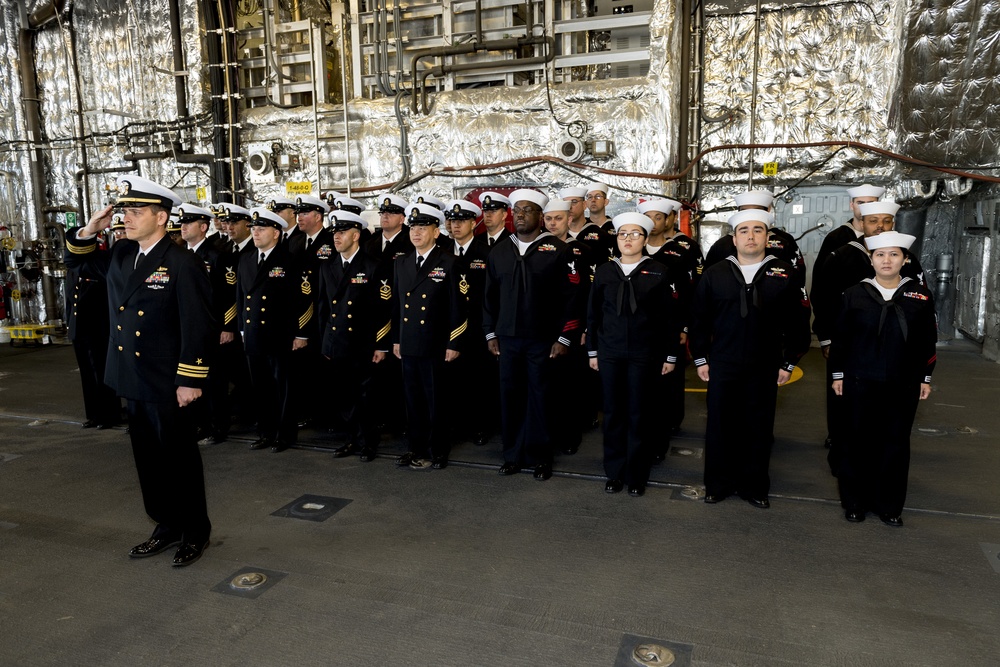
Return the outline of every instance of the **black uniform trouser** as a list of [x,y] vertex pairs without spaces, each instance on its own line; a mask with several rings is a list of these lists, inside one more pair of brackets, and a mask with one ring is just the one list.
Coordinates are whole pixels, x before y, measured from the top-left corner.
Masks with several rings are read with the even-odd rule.
[[673,371],[665,375],[660,376],[659,383],[662,387],[663,405],[665,413],[666,424],[669,430],[680,428],[685,416],[685,376],[687,364],[687,356],[685,348],[681,350]]
[[589,367],[589,359],[585,350],[579,346],[572,346],[567,354],[549,361],[551,381],[550,394],[547,411],[553,451],[575,450],[581,445],[584,425],[589,425],[596,416],[595,396],[600,396],[600,391],[594,391],[593,383],[601,381]]
[[438,357],[402,356],[401,362],[408,427],[407,433],[411,452],[418,458],[428,458],[447,457],[449,448],[444,432],[444,421],[446,405],[445,396],[445,370],[444,351]]
[[292,399],[291,351],[271,354],[248,354],[247,358],[253,385],[254,402],[260,436],[265,439],[281,441],[289,445],[295,444],[297,437],[297,419]]
[[251,380],[247,355],[238,332],[231,343],[220,346],[220,355],[219,364],[225,377],[220,379],[220,385],[224,379],[226,386],[226,391],[229,392],[229,384],[232,383],[232,390],[229,394],[230,401],[229,405],[230,409],[243,424],[253,424],[256,420],[256,408],[257,404],[252,391],[253,384]]
[[620,480],[628,486],[643,486],[647,483],[652,459],[651,424],[655,419],[654,388],[662,369],[661,362],[638,359],[627,359],[598,357],[599,369],[603,387],[604,405],[604,469],[609,480]]
[[128,400],[129,432],[145,510],[151,519],[157,523],[152,537],[166,540],[179,539],[199,544],[207,542],[212,528],[207,513],[203,467],[195,436],[195,429],[190,406],[182,408],[175,401],[162,403]]
[[96,421],[101,424],[111,425],[119,422],[121,414],[121,403],[113,390],[103,383],[107,354],[108,342],[105,338],[98,341],[74,339],[73,346],[79,368],[86,419]]
[[338,358],[331,360],[328,365],[329,373],[323,374],[330,379],[330,404],[339,417],[347,433],[349,442],[358,446],[374,449],[378,446],[380,438],[377,427],[373,398],[371,391],[373,368],[371,353],[360,357]]
[[746,497],[762,498],[768,495],[770,484],[768,472],[777,395],[777,366],[741,365],[716,362],[710,364],[710,380],[708,384],[705,465],[706,494],[721,495],[736,492]]
[[319,371],[325,361],[320,353],[318,345],[309,345],[296,351],[291,355],[292,371],[292,380],[294,411],[297,421],[318,420],[323,421],[324,412],[323,407],[329,399],[328,384],[324,381],[327,376]]
[[403,430],[406,424],[401,367],[400,360],[389,352],[384,360],[375,366],[372,378],[373,395],[377,397],[378,409],[377,418],[379,423],[385,426],[386,430],[390,432]]
[[445,387],[447,405],[453,406],[447,420],[452,426],[454,436],[470,436],[494,431],[499,423],[498,363],[495,357],[489,353],[486,342],[477,343],[480,347],[463,351],[459,357],[445,365],[446,379]]
[[846,440],[847,427],[849,416],[845,398],[835,394],[832,388],[832,370],[829,360],[826,360],[826,413],[828,434],[831,444],[827,457],[827,461],[834,476],[839,476],[843,460],[843,449],[838,447],[838,443],[843,444]]
[[505,462],[531,466],[552,463],[552,449],[547,416],[550,400],[551,361],[549,355],[553,344],[525,337],[498,337],[500,350],[499,367],[502,425],[503,455]]
[[902,511],[906,495],[910,454],[910,435],[919,401],[919,383],[869,381],[855,378],[845,378],[843,392],[848,415],[848,423],[844,439],[840,446],[842,459],[838,481],[842,506],[849,510],[868,510],[897,517]]

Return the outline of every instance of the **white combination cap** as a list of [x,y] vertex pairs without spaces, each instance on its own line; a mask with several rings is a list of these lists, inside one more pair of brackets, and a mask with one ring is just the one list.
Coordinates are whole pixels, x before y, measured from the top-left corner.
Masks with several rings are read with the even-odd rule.
[[178,216],[182,224],[190,222],[194,222],[200,220],[211,221],[215,217],[212,212],[204,208],[190,204],[185,203],[178,207]]
[[262,226],[273,227],[282,230],[287,229],[288,223],[280,216],[265,207],[258,207],[251,209],[251,221],[250,226]]
[[479,200],[480,204],[483,210],[490,210],[509,209],[512,203],[508,197],[500,193],[491,191],[480,193]]
[[347,210],[339,209],[331,211],[328,215],[328,219],[334,231],[344,231],[350,229],[356,229],[363,230],[369,228],[369,223],[359,215]]
[[145,205],[154,204],[170,209],[178,206],[182,203],[180,198],[173,192],[167,188],[142,177],[130,175],[126,175],[116,178],[117,201],[118,205]]
[[316,211],[326,215],[330,210],[330,205],[322,199],[311,195],[300,195],[296,197],[296,212]]
[[482,209],[476,204],[464,199],[455,199],[447,202],[444,213],[446,218],[459,220],[468,219],[475,219],[481,214]]
[[438,210],[443,211],[445,207],[444,201],[426,192],[424,193],[418,193],[412,202],[415,204],[423,204],[432,206]]
[[437,226],[445,223],[445,216],[440,210],[431,205],[420,203],[409,205],[405,212],[410,226],[431,225]]

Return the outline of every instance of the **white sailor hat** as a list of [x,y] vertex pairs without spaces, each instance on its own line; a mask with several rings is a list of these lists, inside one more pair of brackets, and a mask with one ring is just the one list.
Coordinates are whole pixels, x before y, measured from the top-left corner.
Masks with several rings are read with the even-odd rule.
[[888,215],[895,216],[901,206],[894,201],[886,200],[859,204],[858,209],[862,217],[870,215]]
[[528,201],[537,205],[539,208],[544,209],[550,199],[547,196],[537,190],[531,189],[519,189],[510,193],[508,198],[513,205],[520,201]]
[[225,202],[216,205],[210,208],[218,217],[228,221],[241,220],[251,220],[251,212],[247,208],[231,203]]
[[408,206],[408,202],[403,198],[397,195],[390,193],[385,193],[379,196],[379,213],[388,213],[403,214]]
[[417,194],[412,203],[419,204],[429,205],[440,211],[444,210],[445,206],[444,202],[440,199],[428,193],[424,192]]
[[770,208],[773,201],[773,193],[767,190],[752,190],[737,195],[733,198],[737,207],[749,206],[761,206],[766,209]]
[[340,196],[335,199],[335,208],[359,214],[366,208],[363,202],[353,198],[345,196]]
[[747,209],[735,213],[729,217],[728,223],[734,231],[741,225],[753,222],[760,222],[764,224],[766,228],[770,227],[773,221],[773,217],[771,213],[767,211],[756,209]]
[[266,200],[265,207],[274,212],[278,212],[285,209],[294,209],[296,205],[295,201],[286,197],[273,197]]
[[320,199],[326,202],[331,208],[331,209],[335,207],[336,199],[343,196],[339,191],[330,190],[320,195]]
[[446,218],[450,220],[454,220],[475,219],[481,214],[482,210],[478,205],[463,199],[450,200],[446,203],[444,213]]
[[862,197],[870,197],[879,198],[883,196],[886,190],[884,187],[876,186],[869,184],[863,184],[846,190],[851,199]]
[[251,216],[251,221],[250,226],[256,226],[271,227],[283,230],[288,227],[288,223],[280,216],[265,207],[256,207],[250,210]]
[[508,197],[496,192],[488,191],[480,194],[479,198],[480,204],[483,210],[492,210],[507,209],[511,208],[511,201]]
[[645,229],[646,235],[650,234],[653,228],[653,222],[649,217],[639,212],[627,212],[616,215],[612,220],[616,233],[623,225],[637,225]]
[[331,224],[334,231],[345,231],[351,229],[365,230],[369,228],[368,222],[358,214],[344,209],[339,209],[329,212],[328,219]]
[[666,216],[675,211],[679,211],[682,207],[681,203],[673,199],[656,197],[642,201],[636,206],[639,213],[644,214],[651,211],[664,213]]
[[433,206],[422,203],[416,203],[408,206],[405,212],[410,226],[436,226],[445,223],[445,217],[443,213]]
[[584,199],[587,193],[587,188],[581,187],[574,187],[570,188],[566,188],[558,192],[558,198],[563,199],[577,198]]
[[873,251],[880,248],[893,247],[897,247],[905,249],[909,249],[915,241],[917,237],[910,235],[901,233],[894,231],[887,231],[864,239],[869,250]]
[[121,229],[125,229],[124,220],[124,214],[120,213],[114,213],[112,216],[112,223],[110,228],[113,230]]
[[169,189],[142,177],[130,175],[123,175],[116,178],[117,206],[135,206],[158,205],[168,209],[178,206],[181,202],[180,198]]
[[609,186],[602,182],[591,182],[586,188],[587,194],[598,191],[603,192],[606,196],[609,191]]
[[567,212],[570,210],[571,206],[569,202],[562,199],[555,199],[549,201],[543,210],[543,213],[560,212]]
[[317,197],[309,195],[298,195],[295,200],[295,209],[297,213],[312,211],[316,211],[322,214],[326,214],[330,211],[330,207],[327,202]]
[[179,218],[181,224],[200,221],[210,222],[215,216],[211,211],[191,204],[184,203],[177,209]]

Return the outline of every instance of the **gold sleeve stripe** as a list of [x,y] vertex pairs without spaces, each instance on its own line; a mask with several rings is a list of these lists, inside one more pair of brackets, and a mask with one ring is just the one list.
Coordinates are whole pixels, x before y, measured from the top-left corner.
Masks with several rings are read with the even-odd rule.
[[311,303],[310,305],[303,315],[299,319],[299,328],[301,329],[305,327],[312,318],[314,309],[314,307]]
[[227,310],[224,316],[224,324],[228,324],[233,321],[236,315],[236,306],[235,303],[232,307]]
[[388,334],[391,329],[391,320],[381,329],[377,332],[376,337],[376,341],[380,341]]
[[206,365],[194,365],[179,363],[178,366],[179,369],[198,373],[207,373],[210,367]]
[[453,330],[450,337],[450,341],[453,341],[459,336],[466,331],[468,323],[466,319],[460,326]]
[[122,204],[134,203],[162,204],[163,200],[161,199],[157,199],[134,197],[128,197],[124,198],[119,198],[118,202]]
[[177,374],[184,377],[188,377],[196,379],[207,379],[208,375],[207,373],[203,374],[199,374],[178,370]]
[[85,246],[78,246],[67,242],[66,245],[67,248],[71,253],[80,255],[89,253],[93,252],[96,248],[96,244],[89,244]]

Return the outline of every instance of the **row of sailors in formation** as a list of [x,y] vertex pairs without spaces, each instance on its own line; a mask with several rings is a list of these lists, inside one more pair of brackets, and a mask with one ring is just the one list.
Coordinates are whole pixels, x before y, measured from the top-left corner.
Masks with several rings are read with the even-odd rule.
[[[319,197],[277,198],[254,210],[226,203],[208,210],[183,204],[179,212],[182,240],[197,251],[212,220],[231,236],[215,261],[205,261],[222,293],[240,283],[235,300],[221,298],[220,321],[240,333],[246,354],[276,355],[267,367],[289,366],[282,375],[296,382],[270,381],[275,415],[258,419],[263,432],[253,448],[283,449],[295,440],[296,402],[313,418],[323,412],[325,385],[314,371],[321,358],[334,366],[335,398],[348,438],[335,454],[373,459],[378,441],[376,397],[401,396],[411,450],[396,463],[419,469],[447,466],[449,422],[481,444],[496,425],[503,438],[504,475],[532,467],[537,480],[550,478],[553,452],[573,453],[600,406],[604,409],[606,491],[643,495],[651,464],[662,458],[683,417],[684,366],[689,352],[703,381],[711,374],[705,476],[708,503],[737,493],[759,508],[768,506],[768,467],[777,386],[786,382],[809,345],[810,302],[805,289],[805,264],[792,236],[774,227],[770,192],[755,191],[737,195],[732,234],[715,243],[704,262],[698,245],[676,228],[680,202],[657,198],[640,202],[636,211],[606,218],[607,185],[562,190],[553,201],[536,190],[481,194],[477,203],[421,195],[412,203],[390,193],[379,197],[381,234],[370,238],[361,202],[340,196],[331,204]],[[879,201],[885,189],[864,185],[849,190],[854,219],[826,237],[814,270],[815,329],[830,364],[830,380],[849,369],[880,365],[882,378],[917,377],[928,387],[933,354],[926,355],[927,327],[910,337],[919,350],[886,366],[884,360],[855,360],[829,353],[848,287],[878,278],[870,256],[874,236],[891,230],[898,204]],[[830,461],[835,473],[855,481],[848,519],[862,506],[896,522],[902,507],[898,482],[889,501],[857,485],[859,463],[846,446],[861,428],[832,381],[828,401]],[[266,290],[253,294],[262,274],[266,284],[284,279],[285,338],[316,343],[283,345],[259,333],[276,313],[266,313]],[[930,301],[919,266],[897,234],[902,276],[919,301]],[[456,423],[444,408],[449,390],[481,390],[482,398]],[[749,425],[723,416],[740,413],[747,400],[761,420]],[[213,419],[209,439],[224,439],[229,416]],[[272,249],[287,246],[290,270],[269,260]],[[897,308],[898,329],[907,337],[906,308]],[[897,293],[883,286],[878,293],[890,304]],[[223,388],[239,377],[230,364]],[[289,391],[302,391],[303,401],[287,401]],[[504,229],[508,213],[513,214],[514,235]],[[473,235],[481,215],[487,232]],[[885,308],[876,335],[884,336]],[[293,349],[310,353],[284,358]],[[438,235],[444,225],[452,238]]]

